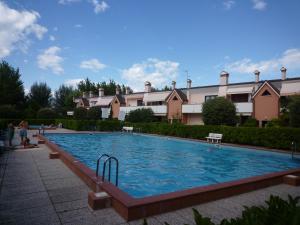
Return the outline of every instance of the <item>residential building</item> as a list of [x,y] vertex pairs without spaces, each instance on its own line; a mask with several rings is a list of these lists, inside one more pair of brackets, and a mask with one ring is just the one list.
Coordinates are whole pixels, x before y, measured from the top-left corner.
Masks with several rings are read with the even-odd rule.
[[258,70],[254,71],[254,81],[237,83],[229,83],[229,73],[223,70],[220,74],[220,81],[218,85],[192,87],[192,81],[188,79],[186,88],[176,88],[176,81],[172,82],[172,91],[152,91],[151,84],[148,80],[145,83],[145,91],[141,92],[121,95],[118,87],[114,96],[105,96],[103,90],[99,88],[99,93],[98,97],[94,97],[91,93],[88,95],[84,92],[82,97],[75,100],[77,107],[84,107],[88,108],[94,106],[99,106],[112,109],[112,118],[118,118],[121,111],[127,114],[133,110],[141,108],[151,108],[156,116],[162,119],[164,118],[170,121],[178,120],[185,124],[193,125],[198,124],[203,124],[202,111],[202,106],[204,102],[217,97],[223,97],[228,99],[234,103],[237,110],[237,114],[243,120],[249,117],[252,117],[259,121],[260,126],[263,126],[266,122],[279,117],[281,110],[280,100],[291,95],[300,95],[300,77],[291,78],[287,78],[286,73],[286,68],[281,67],[281,79],[267,80],[263,81],[259,79],[260,73]]

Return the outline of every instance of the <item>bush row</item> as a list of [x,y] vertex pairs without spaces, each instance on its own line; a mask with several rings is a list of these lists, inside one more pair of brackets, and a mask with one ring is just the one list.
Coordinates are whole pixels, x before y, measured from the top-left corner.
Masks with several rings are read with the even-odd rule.
[[154,123],[136,123],[134,124],[126,124],[133,126],[139,130],[144,133],[149,133],[156,134],[173,136],[186,138],[199,139],[205,139],[209,133],[219,133],[223,134],[223,142],[238,144],[250,145],[281,149],[291,149],[291,142],[295,141],[300,144],[300,128],[267,128],[245,127],[214,126],[207,126],[195,125],[189,126],[180,124]]
[[117,131],[121,130],[122,126],[122,124],[120,121],[116,120],[75,120],[61,119],[57,119],[55,124],[62,123],[63,127],[69,129],[80,131],[86,131],[90,130],[95,131]]

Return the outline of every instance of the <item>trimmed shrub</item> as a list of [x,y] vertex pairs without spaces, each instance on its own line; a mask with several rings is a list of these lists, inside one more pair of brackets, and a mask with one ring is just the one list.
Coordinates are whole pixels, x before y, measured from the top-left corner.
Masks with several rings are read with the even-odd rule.
[[134,128],[138,128],[141,132],[180,137],[186,138],[199,139],[205,139],[209,133],[223,133],[223,141],[229,143],[249,145],[260,146],[279,149],[290,149],[292,140],[300,144],[300,129],[296,128],[269,128],[247,127],[236,127],[224,126],[204,125],[205,126],[197,125],[191,125],[159,123],[125,123],[129,126],[133,126]]
[[293,127],[300,127],[300,96],[294,96],[290,99],[292,99],[288,106],[290,118],[290,125]]
[[129,112],[129,113],[126,117],[126,121],[131,122],[152,122],[156,121],[156,119],[153,112],[151,108],[144,108],[140,109],[137,109]]
[[249,118],[240,126],[247,127],[257,127],[257,120],[254,118]]
[[87,109],[86,109],[82,107],[78,107],[80,108],[76,108],[74,111],[74,118],[77,119],[83,119],[81,120],[87,119]]
[[101,119],[101,113],[102,115],[101,107],[97,106],[93,106],[95,107],[92,107],[88,110],[87,115],[88,119],[97,120]]
[[116,120],[103,120],[105,121],[97,120],[75,120],[61,119],[57,119],[56,121],[57,125],[58,123],[62,123],[64,128],[80,131],[120,131],[122,127],[122,123],[120,121]]
[[230,126],[235,125],[237,120],[236,115],[236,108],[234,104],[230,101],[222,97],[217,97],[217,98],[209,100],[203,104],[203,120],[206,125],[228,125]]
[[50,108],[44,108],[40,109],[37,113],[37,118],[40,119],[53,119],[57,118],[57,115],[55,111]]

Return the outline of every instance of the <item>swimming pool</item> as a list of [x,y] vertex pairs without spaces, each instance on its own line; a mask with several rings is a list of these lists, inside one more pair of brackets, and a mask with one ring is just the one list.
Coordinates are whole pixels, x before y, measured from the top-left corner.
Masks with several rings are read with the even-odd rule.
[[95,170],[96,166],[96,161],[99,155],[107,153],[119,159],[120,166],[119,171],[119,188],[136,198],[157,195],[197,187],[237,180],[244,178],[276,172],[300,167],[300,161],[291,159],[289,154],[226,146],[217,146],[195,141],[189,141],[180,139],[137,134],[113,133],[102,133],[100,134],[46,134],[47,138],[61,147],[90,168]]

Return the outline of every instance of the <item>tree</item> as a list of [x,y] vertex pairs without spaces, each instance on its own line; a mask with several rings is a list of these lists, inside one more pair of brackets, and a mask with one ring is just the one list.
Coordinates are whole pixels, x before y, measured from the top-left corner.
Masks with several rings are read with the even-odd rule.
[[87,109],[82,107],[78,108],[77,107],[74,111],[74,118],[77,119],[87,119]]
[[129,112],[129,113],[126,117],[126,121],[131,122],[152,122],[156,121],[156,119],[152,110],[153,109],[148,108],[144,108],[142,109],[137,109]]
[[203,120],[206,125],[231,125],[231,126],[236,124],[236,109],[234,104],[228,100],[222,97],[217,97],[217,98],[209,100],[203,104]]
[[290,126],[295,127],[300,127],[300,96],[294,96],[290,98],[292,99],[288,105],[289,114],[290,122]]
[[60,114],[61,115],[66,115],[66,112],[75,108],[75,103],[73,102],[73,98],[75,94],[74,88],[71,86],[69,86],[61,85],[58,90],[55,91],[55,94],[54,105],[56,112]]
[[31,87],[30,92],[28,96],[28,103],[30,108],[37,112],[40,108],[43,108],[50,107],[51,103],[51,96],[52,98],[51,92],[51,88],[46,85],[48,84],[44,83],[39,83],[35,82]]
[[15,105],[0,105],[0,118],[18,118],[20,115],[19,111],[17,111]]
[[87,92],[91,91],[95,93],[96,91],[97,93],[97,85],[93,82],[90,81],[89,78],[86,78],[86,79],[79,82],[77,86],[78,90],[81,92]]
[[15,105],[19,107],[23,106],[25,99],[23,83],[20,79],[21,76],[19,72],[19,69],[15,69],[6,62],[2,61],[0,64],[0,105]]
[[57,116],[56,112],[53,109],[49,108],[41,108],[37,113],[37,118],[42,119],[55,119]]
[[96,106],[92,107],[88,110],[87,115],[88,118],[90,119],[97,120],[101,119],[101,113],[102,115],[101,107],[99,106]]

